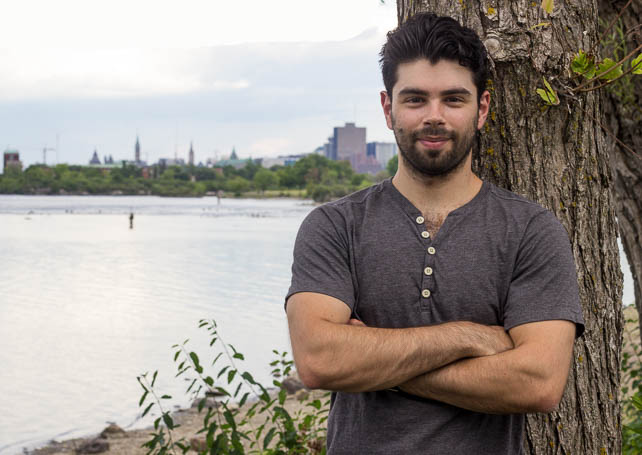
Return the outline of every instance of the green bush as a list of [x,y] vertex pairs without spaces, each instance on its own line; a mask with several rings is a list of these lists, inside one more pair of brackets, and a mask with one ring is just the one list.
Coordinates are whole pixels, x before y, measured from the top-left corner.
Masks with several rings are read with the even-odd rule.
[[[158,373],[154,372],[150,379],[147,373],[136,378],[144,390],[138,405],[144,408],[142,415],[146,416],[155,406],[161,415],[154,420],[154,431],[144,445],[150,454],[158,455],[184,453],[194,450],[201,454],[255,454],[274,455],[297,454],[325,454],[326,424],[330,400],[327,392],[322,400],[314,397],[303,399],[306,409],[291,416],[284,406],[288,394],[281,381],[291,373],[294,366],[287,353],[275,351],[276,359],[271,363],[274,389],[272,393],[263,385],[255,380],[250,372],[240,370],[236,365],[244,360],[243,354],[221,340],[215,321],[200,320],[199,327],[208,331],[210,338],[210,346],[217,348],[210,367],[219,367],[217,374],[209,374],[197,353],[187,350],[187,341],[180,345],[174,345],[174,361],[177,366],[176,378],[185,377],[189,384],[185,392],[192,400],[198,399],[198,412],[203,415],[202,427],[195,434],[205,436],[204,446],[192,447],[191,442],[184,438],[176,440],[172,431],[180,425],[175,424],[171,415],[163,406],[163,402],[173,397],[161,394],[154,389]],[[221,397],[217,405],[208,404],[207,395]],[[257,418],[261,423],[255,427]],[[204,390],[207,396],[202,396]]]
[[621,371],[622,401],[622,454],[627,455],[636,455],[642,453],[642,365],[641,361],[642,351],[640,344],[638,319],[628,318],[625,322]]

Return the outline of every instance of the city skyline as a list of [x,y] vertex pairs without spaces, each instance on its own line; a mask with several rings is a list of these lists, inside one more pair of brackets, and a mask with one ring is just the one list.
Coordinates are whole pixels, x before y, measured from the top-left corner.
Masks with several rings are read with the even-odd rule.
[[[191,29],[180,35],[190,23],[179,21],[182,28],[163,34],[156,23],[140,19],[136,33],[124,27],[123,36],[130,36],[127,43],[97,23],[95,34],[74,43],[71,36],[47,27],[29,32],[13,25],[0,33],[12,35],[0,61],[0,149],[18,149],[25,166],[43,161],[43,149],[47,147],[47,162],[87,163],[87,155],[97,149],[99,154],[118,156],[131,148],[131,137],[137,133],[146,138],[141,160],[153,161],[178,155],[188,158],[190,142],[205,156],[229,154],[234,146],[241,158],[309,153],[326,140],[330,127],[352,121],[368,128],[370,141],[394,141],[381,112],[378,92],[383,89],[377,57],[387,31],[397,25],[394,5],[373,0],[359,0],[347,6],[335,0],[305,8],[297,22],[276,13],[264,15],[262,22],[242,15],[237,8],[193,0],[192,17],[215,12],[217,21],[227,18],[234,30],[222,38],[218,30]],[[93,13],[71,0],[64,0],[51,12],[53,24],[75,5],[80,16],[74,12],[76,31]],[[24,6],[13,5],[7,8],[8,23],[21,24],[27,15]],[[151,9],[165,18],[174,15],[179,20],[185,12],[160,2]],[[129,15],[125,3],[116,1],[110,14]],[[259,4],[250,3],[245,8],[265,8]],[[296,2],[280,1],[297,10]],[[156,35],[159,45],[148,42]],[[107,3],[100,0],[96,3],[107,9]],[[322,17],[335,18],[323,24]]]

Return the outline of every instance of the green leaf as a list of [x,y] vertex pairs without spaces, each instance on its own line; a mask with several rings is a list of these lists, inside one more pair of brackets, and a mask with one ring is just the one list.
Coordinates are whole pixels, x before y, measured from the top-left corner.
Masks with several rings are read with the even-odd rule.
[[227,381],[229,385],[233,380],[235,376],[237,371],[233,369],[229,371],[228,374]]
[[243,384],[243,382],[239,382],[239,383],[233,395],[234,397],[238,397],[237,396]]
[[195,366],[199,366],[200,364],[199,359],[196,353],[192,351],[189,354],[190,357]]
[[167,412],[162,415],[163,419],[164,422],[168,429],[170,430],[174,429],[174,425],[173,420],[169,414]]
[[595,64],[593,56],[589,56],[580,50],[571,63],[571,68],[575,73],[583,75],[585,78],[590,79],[595,76]]
[[543,79],[546,89],[536,89],[537,94],[544,100],[547,105],[559,105],[559,100],[556,93],[548,82],[544,77]]
[[233,358],[242,360],[246,360],[245,359],[242,353],[235,353],[233,356]]
[[541,6],[548,14],[551,14],[553,10],[554,6],[554,1],[552,0],[543,0]]
[[143,404],[145,400],[148,395],[148,391],[145,391],[141,398],[139,402],[139,408]]
[[198,406],[198,412],[200,413],[204,407],[206,403],[207,398],[203,398],[199,401]]
[[227,366],[223,367],[219,372],[217,376],[217,379],[221,377],[230,367],[228,364]]
[[153,388],[158,374],[158,370],[156,370],[153,375],[152,381],[151,383],[151,387]]
[[[148,390],[143,383],[141,379],[141,376],[139,376],[138,378],[137,376],[137,380],[145,392],[148,392]],[[143,375],[142,376],[143,377],[147,376],[145,375],[147,374]]]
[[634,68],[632,72],[634,74],[642,74],[642,53],[632,60],[631,67]]
[[270,443],[273,438],[276,431],[276,427],[272,427],[268,432],[265,437],[263,443],[263,450],[267,450],[268,447]]
[[186,393],[189,393],[191,389],[192,389],[195,384],[197,380],[196,378],[194,379],[193,379],[189,387],[187,388]]
[[256,383],[254,379],[250,373],[248,372],[244,372],[241,376],[251,384],[256,385]]
[[208,386],[212,387],[214,385],[214,381],[212,377],[208,376],[204,379],[204,381]]
[[169,395],[163,395],[162,394],[161,399],[170,399],[173,397]]
[[[623,74],[621,65],[615,66],[618,64],[610,58],[605,58],[599,65],[597,71],[599,75],[605,71],[609,71],[599,78],[609,81],[614,79]],[[611,69],[611,71],[607,70]]]
[[175,363],[180,355],[180,351],[177,351],[175,354],[174,359],[174,361]]
[[153,402],[146,407],[142,414],[142,418],[143,417],[148,413],[155,403]]
[[248,398],[250,393],[248,392],[246,392],[242,397],[240,401],[239,402],[239,407],[242,407],[244,405]]
[[218,360],[223,354],[221,351],[214,359],[211,364],[213,367]]

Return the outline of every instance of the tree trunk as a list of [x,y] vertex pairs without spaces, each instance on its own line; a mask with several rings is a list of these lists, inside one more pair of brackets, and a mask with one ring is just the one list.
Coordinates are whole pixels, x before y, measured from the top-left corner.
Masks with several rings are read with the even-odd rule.
[[[607,147],[609,152],[614,183],[617,219],[622,243],[630,268],[634,284],[635,302],[638,313],[642,315],[642,76],[635,76],[621,79],[606,91],[604,107],[607,126],[619,139],[638,155],[633,154],[617,144],[612,138],[607,137]],[[634,0],[621,17],[621,30],[631,32],[624,38],[629,52],[642,43],[642,1]],[[600,0],[599,5],[601,28],[605,29],[626,4],[627,0]],[[616,27],[609,33],[610,37],[603,42],[604,55],[613,55],[615,47],[623,43]],[[622,58],[626,53],[621,48],[618,53]]]
[[417,12],[428,11],[451,16],[477,32],[490,53],[492,79],[488,85],[491,96],[491,114],[477,145],[473,161],[476,172],[484,179],[522,195],[552,210],[568,231],[577,267],[580,294],[587,330],[575,344],[574,359],[564,397],[556,413],[527,415],[526,454],[621,454],[620,402],[618,397],[622,318],[621,300],[622,282],[616,238],[617,232],[610,166],[604,135],[600,127],[591,117],[602,118],[601,96],[593,92],[583,93],[575,100],[562,98],[559,106],[545,107],[535,91],[545,77],[555,87],[570,85],[570,60],[579,49],[589,49],[597,39],[597,1],[556,1],[553,13],[549,15],[540,7],[541,1],[477,0],[440,1],[436,0],[398,0],[398,14],[400,23]]

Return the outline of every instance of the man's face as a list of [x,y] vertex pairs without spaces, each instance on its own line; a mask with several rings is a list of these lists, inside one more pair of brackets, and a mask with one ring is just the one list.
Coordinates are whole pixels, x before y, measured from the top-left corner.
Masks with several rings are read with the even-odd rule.
[[386,92],[382,92],[381,100],[388,127],[393,130],[403,159],[399,166],[409,166],[409,171],[426,176],[444,176],[461,166],[469,155],[477,130],[483,126],[488,112],[489,95],[486,90],[477,104],[477,91],[472,78],[472,72],[456,62],[444,60],[432,65],[426,58],[398,65],[397,73],[398,79],[393,88],[392,99]]

